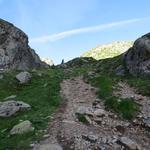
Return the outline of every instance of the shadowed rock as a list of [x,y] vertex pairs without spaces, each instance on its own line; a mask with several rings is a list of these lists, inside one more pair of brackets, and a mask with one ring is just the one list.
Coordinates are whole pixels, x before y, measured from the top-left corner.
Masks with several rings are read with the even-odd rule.
[[145,76],[150,77],[150,33],[147,34],[136,40],[133,46],[134,47],[132,47],[126,52],[124,56],[124,60],[126,67],[131,74],[137,76]]
[[12,24],[1,19],[0,20],[0,69],[10,69],[23,70],[27,70],[35,68],[48,67],[48,65],[41,61],[39,57],[35,52],[34,50],[29,47],[28,42],[28,38],[26,34],[22,31],[16,27]]

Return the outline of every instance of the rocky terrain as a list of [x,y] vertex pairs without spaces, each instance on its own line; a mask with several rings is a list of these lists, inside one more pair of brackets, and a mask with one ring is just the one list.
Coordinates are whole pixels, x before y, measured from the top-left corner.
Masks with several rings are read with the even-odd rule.
[[[125,50],[129,45],[125,42],[116,42],[115,47],[111,44],[102,47],[102,54],[111,55],[110,51],[118,49],[120,55],[112,58],[97,60],[91,57],[80,57],[59,65],[48,68],[46,64],[41,61],[37,55],[28,45],[28,40],[26,35],[20,30],[7,22],[0,20],[0,61],[1,65],[0,68],[7,71],[0,71],[0,150],[89,150],[149,150],[150,140],[150,83],[149,76],[150,68],[149,64],[150,58],[150,47],[149,42],[150,38],[149,33],[136,40],[126,53]],[[122,48],[124,51],[120,50],[121,45],[126,45]],[[50,63],[46,58],[46,62]]]
[[97,60],[103,59],[110,58],[117,56],[125,52],[131,47],[132,47],[133,43],[134,42],[128,41],[117,41],[119,42],[114,42],[109,44],[101,45],[97,46],[97,47],[90,50],[82,54],[82,57],[92,57]]
[[[64,105],[61,106],[54,117],[50,126],[47,136],[48,138],[39,145],[34,146],[34,150],[51,149],[54,147],[59,150],[63,149],[68,150],[99,150],[103,149],[116,150],[127,149],[134,150],[149,149],[150,140],[148,136],[148,131],[144,130],[141,125],[143,123],[138,120],[134,120],[133,123],[131,122],[119,119],[115,114],[110,111],[106,110],[104,104],[102,100],[98,99],[96,93],[97,89],[84,82],[82,77],[78,77],[70,79],[64,80],[61,85],[62,90],[61,91],[62,99],[64,99]],[[121,84],[121,92],[118,91],[121,96],[126,98],[137,97],[137,101],[143,105],[143,110],[145,110],[140,112],[149,116],[143,116],[147,118],[150,116],[149,109],[144,103],[146,103],[150,100],[148,97],[144,100],[140,100],[141,95],[136,94],[129,86],[126,91],[126,85]],[[150,103],[147,105],[150,106]]]
[[12,24],[1,19],[0,20],[0,69],[10,69],[25,70],[29,70],[35,68],[39,68],[43,67],[44,68],[49,66],[47,65],[41,61],[39,57],[35,52],[34,50],[29,47],[28,42],[28,38],[26,34],[22,31],[16,27]]

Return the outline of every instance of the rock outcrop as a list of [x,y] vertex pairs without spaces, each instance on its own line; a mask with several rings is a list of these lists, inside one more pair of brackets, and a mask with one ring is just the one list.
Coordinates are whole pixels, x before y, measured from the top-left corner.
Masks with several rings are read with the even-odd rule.
[[132,47],[125,53],[124,58],[125,65],[128,70],[132,75],[139,76],[145,76],[150,77],[150,33],[149,33],[145,35],[135,41],[133,47]]
[[1,19],[0,20],[0,70],[3,69],[10,69],[23,70],[27,70],[35,68],[46,67],[48,67],[48,65],[41,61],[39,57],[35,52],[34,50],[29,47],[28,42],[28,38],[26,34],[22,31],[16,27],[12,24]]

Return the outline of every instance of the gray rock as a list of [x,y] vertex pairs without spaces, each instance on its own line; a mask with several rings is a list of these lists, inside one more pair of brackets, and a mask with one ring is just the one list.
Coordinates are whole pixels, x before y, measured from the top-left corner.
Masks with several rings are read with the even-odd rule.
[[16,125],[11,129],[10,134],[13,135],[18,134],[22,134],[28,132],[34,131],[34,127],[33,127],[31,122],[27,120],[25,121],[24,121]]
[[94,111],[94,115],[98,117],[102,117],[105,116],[106,113],[105,110],[101,109],[97,109]]
[[48,67],[48,65],[41,61],[38,55],[36,54],[34,50],[29,47],[28,42],[28,38],[26,34],[22,31],[16,27],[12,24],[8,22],[1,19],[0,20],[0,69],[10,69],[25,70],[29,70],[35,68],[43,68]]
[[143,120],[144,126],[149,128],[150,130],[150,118],[146,119]]
[[86,140],[90,141],[91,142],[96,142],[98,140],[98,136],[91,134],[89,135],[82,135],[82,137]]
[[140,150],[140,148],[137,144],[137,143],[134,142],[130,139],[126,137],[121,137],[120,140],[121,144],[123,145],[130,150]]
[[63,150],[61,146],[57,144],[43,144],[39,146],[38,150]]
[[89,116],[85,115],[86,122],[89,124],[92,124],[92,121]]
[[119,66],[115,71],[117,76],[124,76],[125,74],[125,68],[123,66]]
[[2,102],[0,102],[0,117],[9,117],[15,114],[16,112],[21,111],[27,110],[31,108],[31,106],[30,105],[25,103],[21,101],[17,101],[11,100],[10,101]]
[[76,112],[76,114],[86,115],[93,116],[93,109],[90,107],[81,106],[79,107],[78,108]]
[[124,62],[126,66],[126,67],[131,74],[137,76],[145,76],[150,77],[150,33],[147,34],[136,40],[132,48],[131,48],[125,53],[124,58]]
[[21,85],[22,84],[28,83],[31,79],[32,77],[30,73],[28,72],[23,72],[19,73],[17,76],[16,74],[16,78],[19,82],[20,80]]

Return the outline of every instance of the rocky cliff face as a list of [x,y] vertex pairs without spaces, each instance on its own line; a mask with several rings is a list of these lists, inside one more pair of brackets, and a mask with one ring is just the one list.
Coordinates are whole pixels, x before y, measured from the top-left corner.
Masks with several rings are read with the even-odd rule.
[[22,31],[16,27],[12,24],[1,19],[0,20],[0,69],[10,69],[23,70],[27,70],[35,68],[45,67],[49,67],[45,63],[41,61],[38,55],[36,54],[34,50],[29,47],[28,42],[28,38],[26,34]]
[[132,75],[139,76],[145,76],[150,77],[150,33],[149,33],[145,35],[135,41],[133,47],[132,47],[125,53],[124,57],[124,61],[127,68]]

